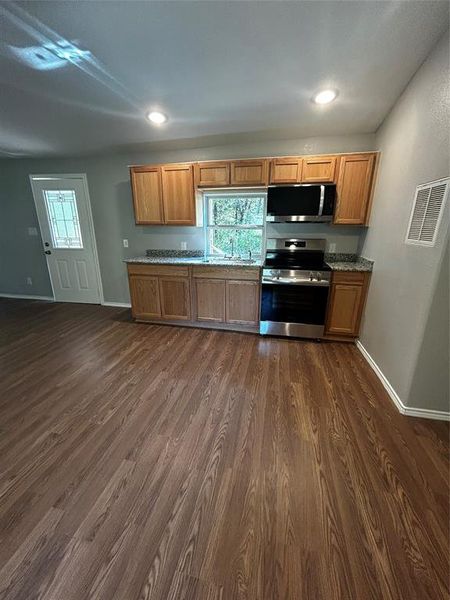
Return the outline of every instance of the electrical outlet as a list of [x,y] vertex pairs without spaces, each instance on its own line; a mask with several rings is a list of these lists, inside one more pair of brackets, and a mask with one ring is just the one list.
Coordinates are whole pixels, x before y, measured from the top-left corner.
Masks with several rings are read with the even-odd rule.
[[31,277],[27,277],[26,280],[27,285],[30,285],[31,287],[32,283],[32,279]]
[[336,251],[336,243],[330,243],[329,246],[329,252],[331,253],[335,253]]
[[181,251],[182,250],[186,250],[187,248],[187,242],[183,241],[180,244]]
[[123,239],[123,246],[124,248],[128,248],[129,246],[128,239]]

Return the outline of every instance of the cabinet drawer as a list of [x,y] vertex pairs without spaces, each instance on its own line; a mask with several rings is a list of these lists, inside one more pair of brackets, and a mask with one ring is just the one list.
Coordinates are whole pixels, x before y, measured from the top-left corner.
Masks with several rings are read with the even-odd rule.
[[129,275],[141,275],[164,276],[182,276],[187,277],[189,274],[189,270],[187,266],[158,265],[146,264],[137,264],[129,263],[128,266],[128,271]]
[[344,272],[333,272],[333,284],[349,284],[356,285],[358,284],[363,285],[366,279],[370,274],[365,272]]
[[193,266],[193,277],[196,278],[221,279],[229,279],[242,280],[259,281],[260,276],[258,268],[230,267],[225,266],[221,267]]

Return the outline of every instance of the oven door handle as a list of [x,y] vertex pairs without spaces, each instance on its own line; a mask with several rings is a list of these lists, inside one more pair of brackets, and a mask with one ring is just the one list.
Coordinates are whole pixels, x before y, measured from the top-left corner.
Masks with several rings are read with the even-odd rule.
[[262,278],[262,285],[276,285],[297,286],[320,287],[329,287],[330,283],[328,280],[324,280],[318,281],[316,280],[312,281],[308,280],[294,281],[284,281],[280,279],[276,279]]

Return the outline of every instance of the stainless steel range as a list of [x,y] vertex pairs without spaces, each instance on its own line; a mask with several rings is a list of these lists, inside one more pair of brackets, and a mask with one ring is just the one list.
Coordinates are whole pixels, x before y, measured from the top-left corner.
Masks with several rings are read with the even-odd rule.
[[325,239],[269,238],[263,267],[260,324],[260,333],[264,335],[276,335],[297,337],[318,338],[323,337],[331,273],[331,269],[324,261],[326,243]]

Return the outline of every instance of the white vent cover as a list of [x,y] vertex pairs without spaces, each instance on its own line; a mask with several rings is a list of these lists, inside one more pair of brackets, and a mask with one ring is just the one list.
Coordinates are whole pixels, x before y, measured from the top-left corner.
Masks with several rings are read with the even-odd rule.
[[443,215],[449,188],[449,178],[436,181],[418,186],[416,192],[405,243],[409,244],[429,246],[434,246],[440,222]]

